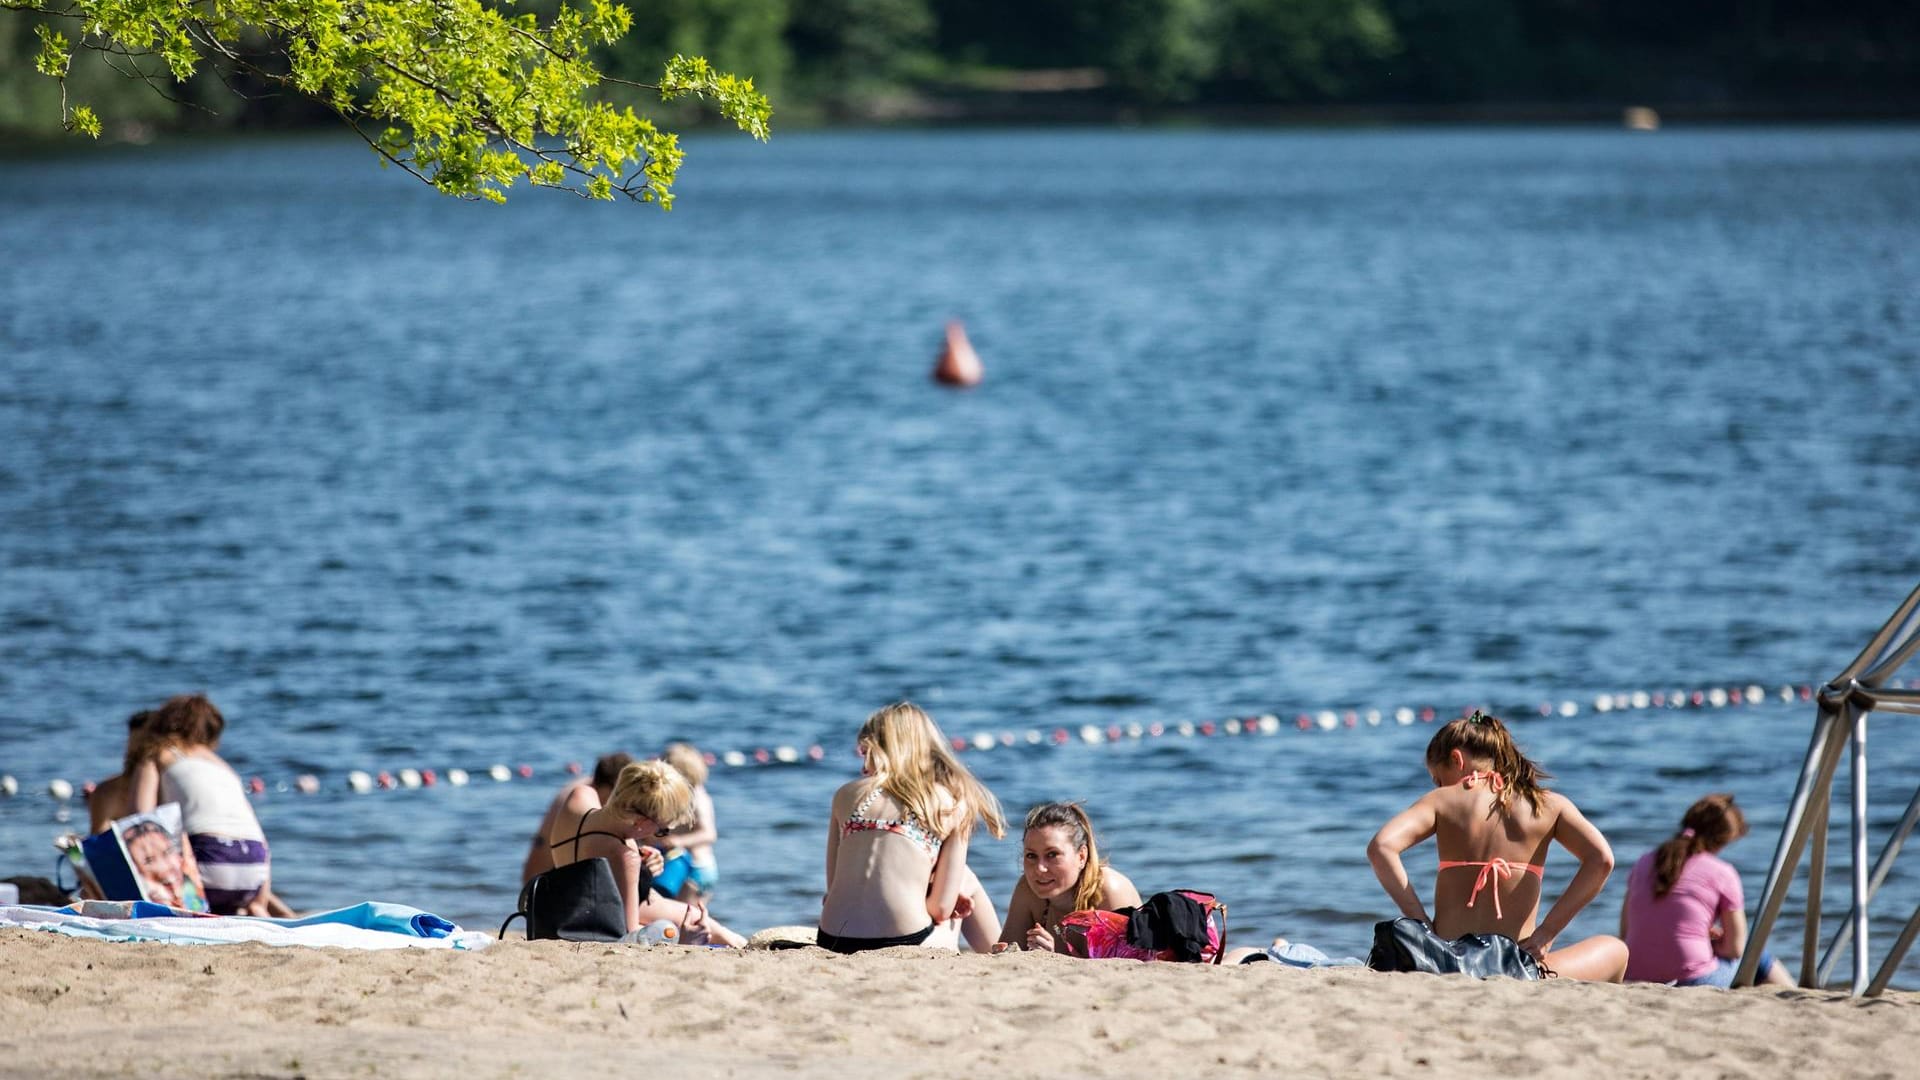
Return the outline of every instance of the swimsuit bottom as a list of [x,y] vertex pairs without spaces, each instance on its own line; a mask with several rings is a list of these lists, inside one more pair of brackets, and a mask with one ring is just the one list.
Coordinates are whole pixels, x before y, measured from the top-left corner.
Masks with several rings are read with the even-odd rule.
[[666,861],[661,873],[654,878],[654,887],[663,897],[672,898],[677,897],[689,881],[699,893],[712,893],[717,885],[717,866],[710,862],[696,862],[690,854],[682,850]]
[[838,954],[848,955],[860,952],[894,947],[922,945],[933,933],[936,926],[931,924],[921,931],[895,937],[872,938],[845,937],[832,934],[822,929],[817,932],[816,941],[818,945]]
[[256,899],[269,880],[270,853],[264,840],[236,839],[207,834],[189,834],[188,840],[203,881],[209,909],[216,915],[235,915]]
[[683,850],[666,860],[660,873],[656,874],[653,879],[654,887],[663,897],[670,898],[677,897],[683,885],[689,878],[692,866],[691,856]]

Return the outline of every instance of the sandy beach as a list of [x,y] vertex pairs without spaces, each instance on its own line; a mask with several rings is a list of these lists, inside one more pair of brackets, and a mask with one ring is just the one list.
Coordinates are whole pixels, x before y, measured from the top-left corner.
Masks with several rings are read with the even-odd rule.
[[[957,955],[907,949],[844,958],[816,951],[744,952],[512,941],[475,953],[101,943],[24,930],[0,930],[0,1076],[489,1077],[627,1071],[694,1076],[909,1077],[1081,1075],[1146,1076],[1285,1074],[1319,1076],[1895,1077],[1909,1075],[1920,1050],[1920,993],[1861,1003],[1838,994],[1521,983],[1340,970],[1301,972],[1270,964],[1231,968],[1079,961],[1049,954]],[[1488,1034],[1495,1022],[1535,1031],[1525,1038]]]

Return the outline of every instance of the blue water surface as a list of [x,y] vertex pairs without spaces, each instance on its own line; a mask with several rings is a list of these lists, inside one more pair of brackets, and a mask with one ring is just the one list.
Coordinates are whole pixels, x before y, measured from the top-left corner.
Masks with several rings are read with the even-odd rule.
[[[685,737],[713,750],[822,744],[823,762],[717,771],[723,917],[742,927],[808,921],[817,909],[827,798],[856,768],[851,737],[873,707],[911,696],[953,733],[1042,731],[1049,739],[968,758],[1014,815],[1042,798],[1086,798],[1111,858],[1146,888],[1205,887],[1228,899],[1236,940],[1287,937],[1355,953],[1390,907],[1363,860],[1367,835],[1422,790],[1425,725],[1394,723],[1394,708],[1496,703],[1627,862],[1669,833],[1694,797],[1730,789],[1750,808],[1756,836],[1728,850],[1755,896],[1810,731],[1811,706],[1771,695],[1834,675],[1920,578],[1920,128],[1719,130],[1014,131],[780,134],[770,145],[698,136],[672,214],[522,191],[503,209],[444,200],[341,139],[182,144],[0,162],[0,764],[28,789],[0,806],[0,873],[46,873],[59,810],[40,789],[115,772],[125,716],[178,690],[206,689],[229,716],[228,758],[270,785],[260,803],[280,889],[304,909],[385,898],[488,926],[511,909],[526,841],[568,762]],[[1913,723],[1875,718],[1871,821],[1883,836],[1920,780]],[[1283,735],[1051,744],[1053,730],[1263,715],[1283,718]],[[346,771],[486,766],[533,764],[534,781],[350,796]],[[1761,708],[1593,712],[1596,694],[1756,683],[1770,693]],[[963,318],[988,372],[979,390],[949,393],[926,379],[946,319]],[[1898,866],[1875,913],[1881,949],[1920,899],[1920,868]],[[1018,842],[977,842],[973,864],[999,898],[1012,886]],[[1352,709],[1384,722],[1300,733],[1295,713]],[[1572,934],[1612,927],[1624,873]],[[315,797],[274,790],[309,771],[328,785]],[[1535,707],[1567,699],[1580,714],[1539,720]]]

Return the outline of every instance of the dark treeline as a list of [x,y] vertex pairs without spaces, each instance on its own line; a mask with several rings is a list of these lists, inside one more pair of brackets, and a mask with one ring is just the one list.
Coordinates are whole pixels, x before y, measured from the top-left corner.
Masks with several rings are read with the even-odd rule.
[[[1636,103],[1711,111],[1792,114],[1913,112],[1920,103],[1920,5],[1908,0],[1749,0],[1736,4],[1691,4],[1662,0],[660,0],[633,3],[634,30],[602,58],[608,73],[645,82],[675,52],[706,55],[720,67],[751,75],[772,94],[784,120],[978,112],[1057,114],[1064,100],[1091,117],[1102,109],[1317,106],[1572,108]],[[172,104],[97,63],[76,63],[72,93],[110,119],[164,126],[279,126],[327,119],[312,105],[273,96],[238,98],[207,73],[180,94],[218,114]],[[57,90],[31,66],[30,16],[0,12],[0,130],[43,131],[57,124]],[[551,10],[551,1],[532,0],[518,10]]]

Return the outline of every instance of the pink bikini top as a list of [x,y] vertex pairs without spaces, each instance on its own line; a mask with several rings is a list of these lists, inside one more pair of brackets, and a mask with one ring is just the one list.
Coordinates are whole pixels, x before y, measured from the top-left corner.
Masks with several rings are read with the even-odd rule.
[[[1544,864],[1515,864],[1506,859],[1497,857],[1486,861],[1460,861],[1443,859],[1438,863],[1441,870],[1463,867],[1480,867],[1480,872],[1470,893],[1466,907],[1472,908],[1480,892],[1490,884],[1494,884],[1493,898],[1496,918],[1502,918],[1498,882],[1522,872],[1529,872],[1544,879]],[[1505,787],[1504,778],[1496,772],[1472,772],[1461,780],[1461,787],[1471,789],[1477,780],[1485,780],[1490,791],[1497,793]]]

